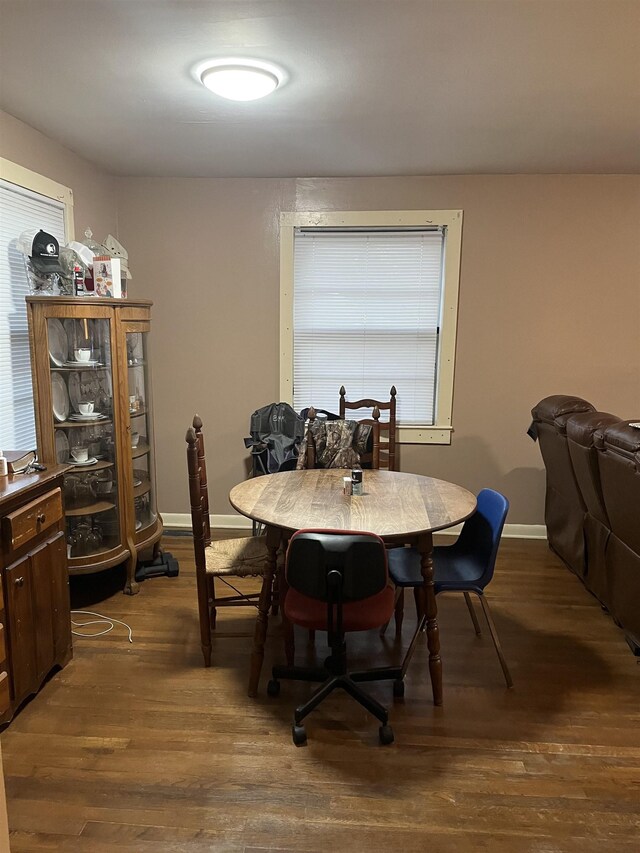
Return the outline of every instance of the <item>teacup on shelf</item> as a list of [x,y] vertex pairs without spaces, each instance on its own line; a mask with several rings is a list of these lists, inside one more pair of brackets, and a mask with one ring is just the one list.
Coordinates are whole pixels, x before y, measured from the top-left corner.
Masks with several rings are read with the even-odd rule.
[[88,362],[91,357],[91,349],[87,348],[79,348],[74,350],[74,357],[77,362]]
[[132,432],[131,435],[131,447],[134,449],[138,447],[139,442],[140,438],[140,434],[137,432]]
[[88,415],[94,412],[94,401],[86,401],[78,404],[78,407],[82,415]]
[[88,447],[78,446],[71,447],[71,455],[73,459],[77,462],[84,462],[88,461]]

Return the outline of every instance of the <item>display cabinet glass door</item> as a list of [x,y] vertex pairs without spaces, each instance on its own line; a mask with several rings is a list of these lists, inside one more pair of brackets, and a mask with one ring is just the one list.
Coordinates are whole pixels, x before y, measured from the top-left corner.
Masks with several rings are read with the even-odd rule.
[[88,557],[96,557],[117,547],[121,540],[118,481],[117,446],[114,433],[113,364],[111,320],[104,318],[51,318],[47,318],[47,328],[55,452],[58,462],[73,466],[64,479],[67,548],[69,557],[85,562]]
[[131,452],[132,456],[136,542],[143,541],[157,520],[152,404],[148,346],[149,342],[149,327],[147,323],[127,322],[126,327],[126,338]]

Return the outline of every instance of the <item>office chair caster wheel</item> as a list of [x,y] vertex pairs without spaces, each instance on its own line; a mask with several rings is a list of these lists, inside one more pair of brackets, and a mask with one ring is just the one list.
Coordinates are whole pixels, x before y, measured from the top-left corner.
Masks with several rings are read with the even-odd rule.
[[306,731],[304,727],[305,726],[293,724],[292,729],[292,735],[293,741],[296,746],[300,746],[306,744],[307,738]]
[[393,696],[398,698],[405,696],[405,684],[403,680],[399,679],[393,682]]
[[388,745],[394,742],[394,734],[392,728],[388,725],[384,725],[379,727],[379,738],[382,745]]
[[271,679],[268,683],[267,688],[267,692],[268,696],[273,697],[277,697],[280,693],[280,682],[275,679]]

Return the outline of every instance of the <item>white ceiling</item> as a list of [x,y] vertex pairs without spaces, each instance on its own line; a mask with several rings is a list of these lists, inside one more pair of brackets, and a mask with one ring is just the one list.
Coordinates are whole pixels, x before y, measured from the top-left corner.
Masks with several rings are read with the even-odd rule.
[[[144,176],[333,176],[489,173],[640,173],[640,2],[636,0],[209,0],[0,0],[0,107],[113,174]],[[238,55],[269,60],[283,66],[290,76],[287,84],[263,101],[236,103],[217,98],[191,77],[191,67],[203,59]]]

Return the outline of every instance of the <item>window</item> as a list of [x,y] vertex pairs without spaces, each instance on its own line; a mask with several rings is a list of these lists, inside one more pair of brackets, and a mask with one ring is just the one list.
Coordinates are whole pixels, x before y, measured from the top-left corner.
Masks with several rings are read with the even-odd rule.
[[349,399],[368,397],[386,399],[393,384],[397,389],[399,440],[408,443],[450,443],[462,211],[410,211],[406,212],[288,213],[281,214],[281,399],[290,402],[297,411],[309,405],[336,411],[340,385],[345,385]]
[[23,256],[15,247],[16,240],[25,229],[40,228],[54,235],[62,245],[73,238],[71,191],[54,182],[0,158],[0,340],[0,448],[28,450],[36,447],[32,384],[27,317],[25,298],[29,291]]

